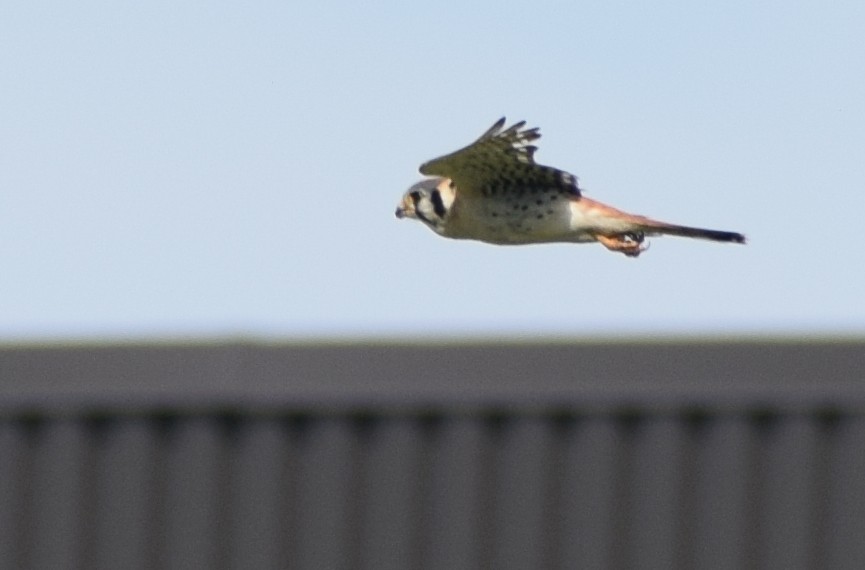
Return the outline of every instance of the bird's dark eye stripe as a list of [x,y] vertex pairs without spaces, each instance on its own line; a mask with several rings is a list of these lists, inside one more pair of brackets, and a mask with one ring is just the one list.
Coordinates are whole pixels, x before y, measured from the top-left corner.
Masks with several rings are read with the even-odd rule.
[[438,217],[443,218],[446,213],[446,209],[443,203],[439,190],[436,189],[431,192],[431,200],[433,205],[434,211]]

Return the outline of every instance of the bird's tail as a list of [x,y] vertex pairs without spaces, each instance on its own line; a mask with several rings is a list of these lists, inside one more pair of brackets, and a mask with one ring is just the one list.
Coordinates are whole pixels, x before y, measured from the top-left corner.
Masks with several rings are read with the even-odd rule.
[[728,242],[744,244],[746,242],[746,238],[743,234],[735,232],[691,227],[672,224],[657,221],[649,219],[645,219],[644,225],[646,234],[659,234],[704,239],[721,242]]
[[598,235],[613,236],[631,234],[642,234],[637,241],[642,241],[642,236],[667,235],[705,239],[719,242],[746,243],[746,237],[742,233],[684,226],[660,221],[641,215],[630,214],[594,200],[582,196],[574,202],[574,206],[579,212],[581,216],[598,221]]

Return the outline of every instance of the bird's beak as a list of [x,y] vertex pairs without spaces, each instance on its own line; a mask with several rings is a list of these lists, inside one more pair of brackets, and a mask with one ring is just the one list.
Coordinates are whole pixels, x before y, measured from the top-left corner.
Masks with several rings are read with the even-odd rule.
[[412,218],[414,217],[414,208],[412,203],[407,197],[403,197],[402,201],[400,201],[395,211],[395,215],[398,219],[402,219],[407,217]]

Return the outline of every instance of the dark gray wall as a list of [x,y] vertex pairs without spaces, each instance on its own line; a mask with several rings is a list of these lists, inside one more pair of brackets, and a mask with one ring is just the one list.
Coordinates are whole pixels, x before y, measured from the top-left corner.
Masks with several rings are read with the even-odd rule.
[[254,344],[48,347],[0,349],[0,568],[515,568],[865,568],[865,343],[472,344],[303,346]]

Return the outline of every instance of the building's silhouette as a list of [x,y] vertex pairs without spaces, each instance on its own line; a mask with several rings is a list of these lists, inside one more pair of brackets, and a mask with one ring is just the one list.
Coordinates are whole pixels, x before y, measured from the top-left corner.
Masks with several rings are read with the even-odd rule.
[[282,345],[252,344],[14,347],[0,349],[0,568],[143,569],[147,568],[426,569],[778,568],[865,569],[865,343],[835,342],[464,344],[428,345]]

